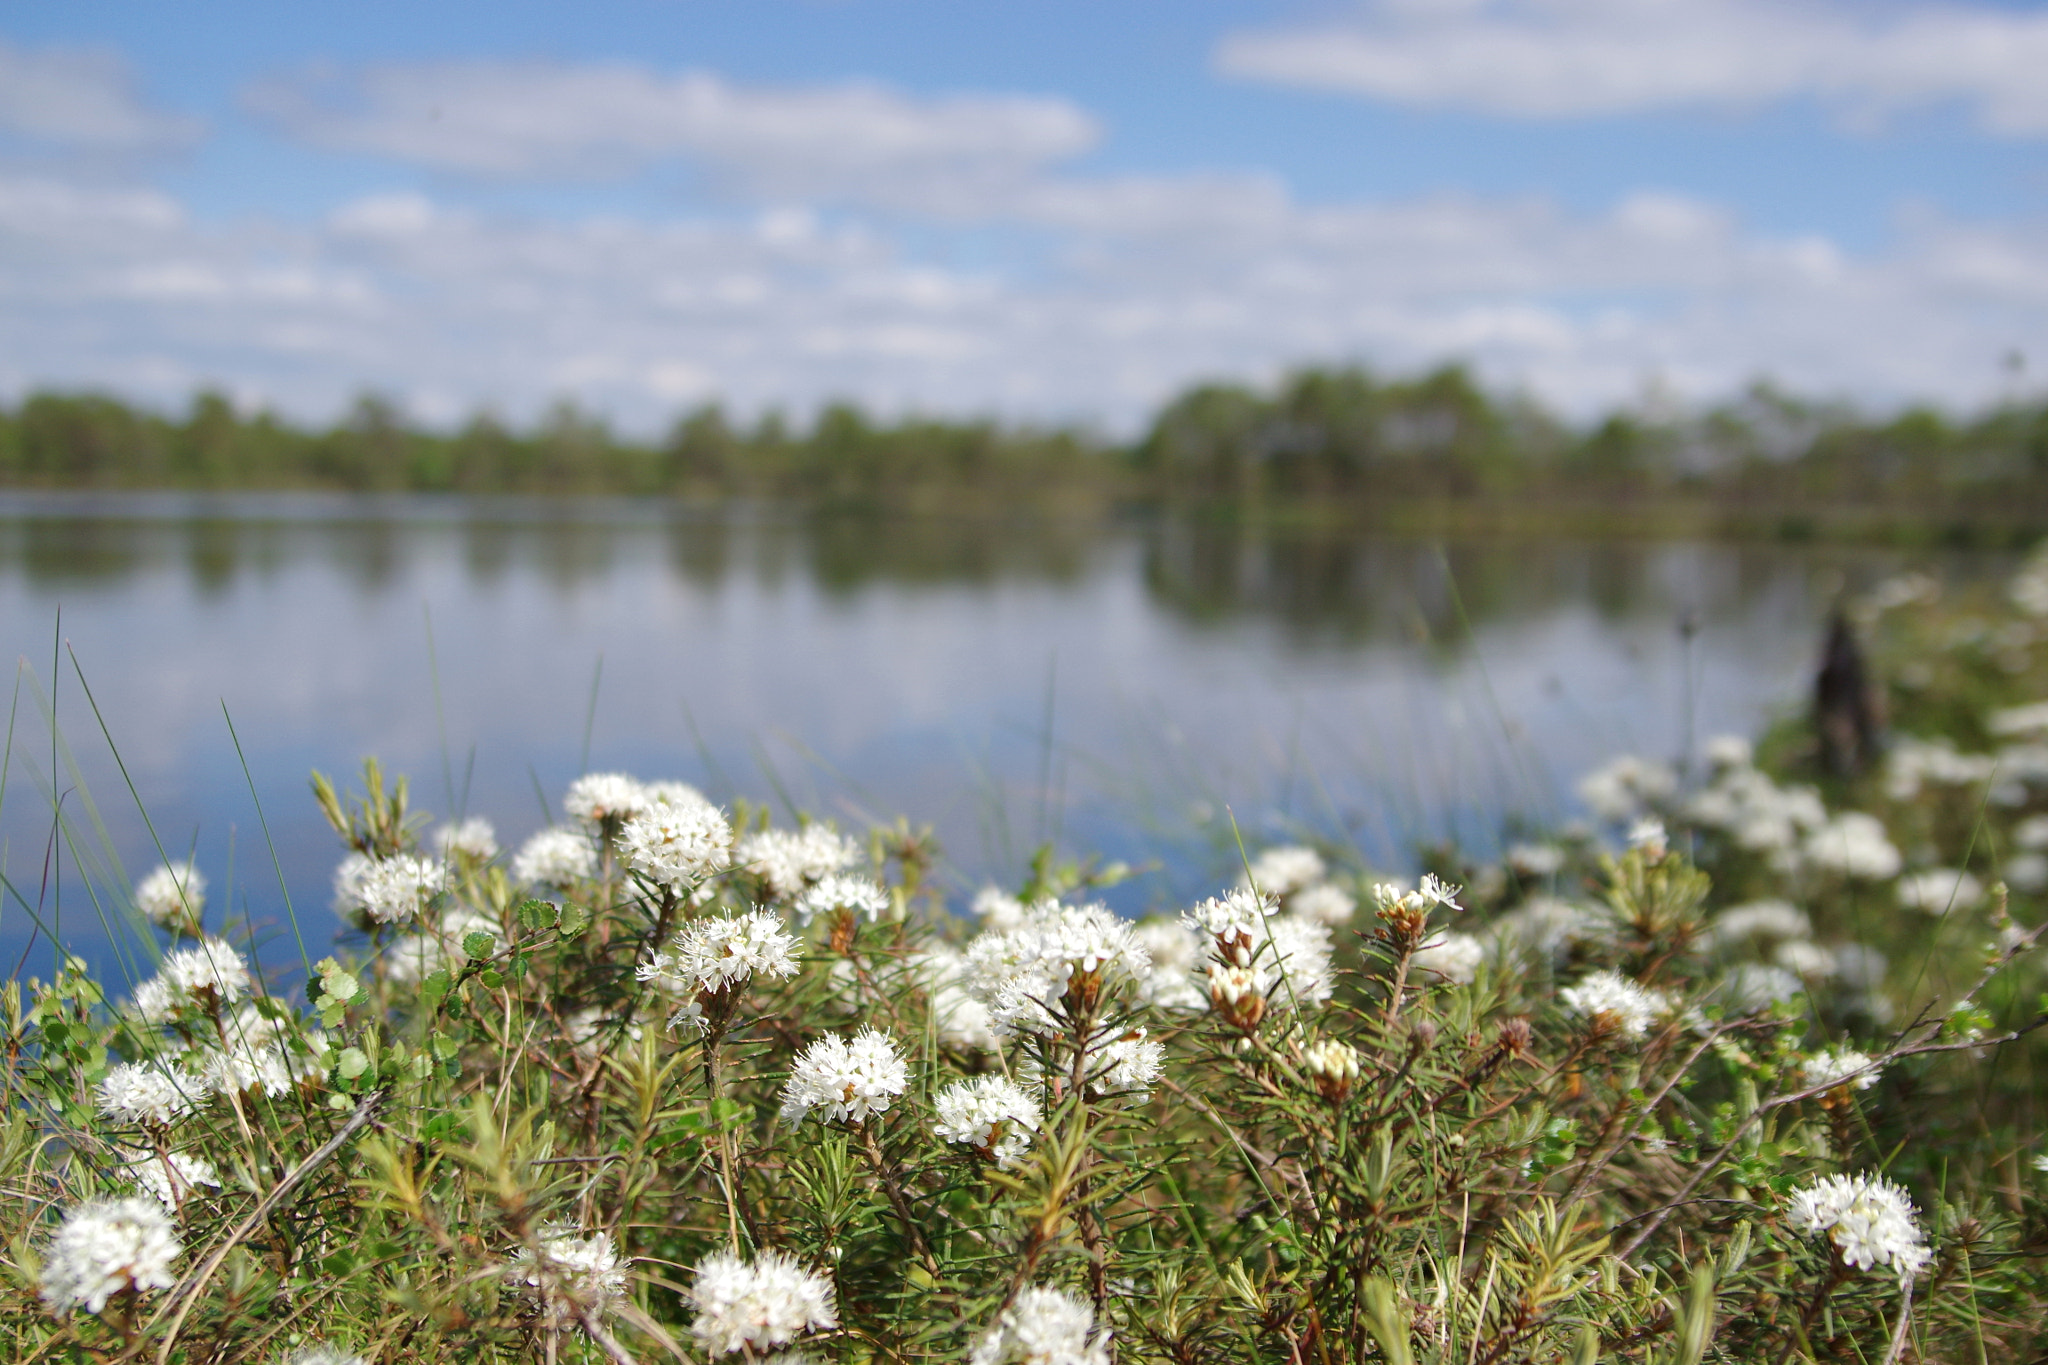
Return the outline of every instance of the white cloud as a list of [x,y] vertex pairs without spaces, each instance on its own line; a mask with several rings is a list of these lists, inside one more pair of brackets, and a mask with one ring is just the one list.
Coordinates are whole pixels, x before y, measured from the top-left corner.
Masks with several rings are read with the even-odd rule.
[[1549,118],[1691,108],[1745,108],[1802,97],[1821,101],[1856,123],[1944,103],[1961,104],[1991,133],[2032,137],[2048,132],[2048,14],[1975,6],[1789,0],[1375,0],[1342,19],[1232,34],[1216,50],[1216,64],[1229,76],[1342,92],[1403,105]]
[[0,40],[0,134],[72,149],[107,152],[144,152],[190,144],[204,131],[198,120],[151,108],[140,98],[127,64],[114,54],[90,50],[21,48]]
[[870,82],[804,87],[746,86],[703,71],[671,75],[624,63],[571,65],[480,60],[441,64],[382,65],[344,73],[309,73],[265,82],[246,93],[245,104],[298,139],[326,149],[379,156],[476,177],[589,179],[631,174],[655,162],[679,158],[697,162],[755,194],[915,199],[924,208],[958,207],[1096,145],[1101,129],[1083,109],[1057,98],[986,95],[914,98]]
[[1653,373],[1690,397],[1715,398],[1766,372],[1806,392],[1971,403],[1996,394],[2007,349],[2048,356],[2048,236],[2037,223],[1965,224],[1924,213],[1903,222],[1891,249],[1859,255],[1823,238],[1760,236],[1723,208],[1667,194],[1637,194],[1593,215],[1534,199],[1451,198],[1307,207],[1268,181],[1055,182],[1028,187],[1016,202],[1052,246],[1031,261],[966,268],[909,246],[888,224],[781,210],[751,216],[543,221],[483,213],[417,194],[364,198],[315,223],[198,220],[161,195],[92,190],[0,174],[0,392],[38,383],[100,384],[176,405],[201,381],[267,397],[294,414],[327,419],[362,385],[379,387],[435,417],[487,403],[522,421],[565,392],[641,431],[658,429],[684,405],[717,395],[744,411],[850,396],[878,409],[1097,419],[1127,431],[1179,388],[1199,378],[1270,375],[1291,364],[1355,359],[1398,373],[1461,357],[1576,414],[1635,397]]

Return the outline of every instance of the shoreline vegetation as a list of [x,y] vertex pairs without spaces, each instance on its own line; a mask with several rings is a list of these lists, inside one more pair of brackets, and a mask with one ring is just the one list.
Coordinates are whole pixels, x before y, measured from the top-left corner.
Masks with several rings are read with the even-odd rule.
[[482,820],[433,821],[372,761],[353,791],[313,774],[313,799],[338,838],[332,922],[293,916],[300,969],[252,963],[248,919],[191,859],[172,858],[133,885],[65,885],[126,927],[128,967],[100,977],[59,951],[52,976],[1,985],[0,1342],[10,1360],[228,1365],[630,1364],[831,1365],[966,1360],[972,1365],[1568,1365],[2037,1360],[2048,1343],[2048,994],[2048,550],[1997,583],[1891,577],[1845,607],[1868,652],[1853,689],[1890,736],[1847,757],[1788,724],[1759,742],[1721,736],[1680,764],[1621,754],[1579,784],[1590,820],[1522,834],[1496,857],[1438,847],[1398,873],[1361,866],[1337,844],[1245,848],[1236,885],[1133,923],[1094,899],[1123,869],[1041,852],[1020,884],[948,898],[941,849],[907,820],[860,831],[619,773],[586,773],[559,796],[559,820],[506,847]]
[[102,394],[39,392],[0,412],[0,489],[54,489],[617,495],[706,503],[770,500],[821,509],[908,515],[1105,517],[1141,507],[1281,524],[1364,527],[1394,533],[1703,537],[2019,547],[2048,526],[2048,402],[2015,402],[1963,419],[1919,407],[1879,419],[1758,385],[1736,401],[1693,413],[1619,412],[1573,427],[1524,399],[1488,394],[1458,367],[1410,379],[1384,380],[1358,369],[1296,371],[1265,391],[1237,385],[1200,385],[1168,402],[1138,439],[1119,444],[1081,430],[921,418],[878,421],[845,403],[825,407],[807,427],[772,412],[744,426],[713,404],[683,415],[660,440],[631,440],[567,402],[524,431],[482,414],[453,432],[418,427],[386,400],[366,395],[333,427],[296,426],[268,412],[242,414],[218,393],[202,392],[181,416],[156,414]]

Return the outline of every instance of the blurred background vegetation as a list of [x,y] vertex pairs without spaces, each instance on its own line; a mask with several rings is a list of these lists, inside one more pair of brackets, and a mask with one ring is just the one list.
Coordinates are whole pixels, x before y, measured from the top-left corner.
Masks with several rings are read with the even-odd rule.
[[654,495],[704,501],[759,497],[906,513],[1028,509],[1090,515],[1136,504],[1430,532],[1484,526],[1527,531],[1830,538],[1998,545],[2028,541],[2048,520],[2048,401],[2016,401],[1966,419],[1919,407],[1880,418],[1758,385],[1735,401],[1697,412],[1626,411],[1575,426],[1522,398],[1487,393],[1460,367],[1392,381],[1358,369],[1299,370],[1268,390],[1232,384],[1200,385],[1167,403],[1140,438],[1123,444],[1083,431],[918,417],[881,421],[848,404],[828,406],[806,427],[773,412],[745,425],[713,404],[684,415],[660,441],[631,440],[567,401],[524,431],[482,414],[451,433],[411,423],[392,402],[368,394],[328,429],[291,424],[268,412],[241,413],[220,393],[199,393],[184,416],[168,417],[102,394],[38,392],[0,413],[0,485],[19,488],[156,489],[319,489],[390,492]]

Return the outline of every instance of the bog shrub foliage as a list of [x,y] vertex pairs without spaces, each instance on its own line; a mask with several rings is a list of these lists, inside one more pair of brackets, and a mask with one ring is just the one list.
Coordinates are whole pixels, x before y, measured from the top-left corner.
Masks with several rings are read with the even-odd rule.
[[207,905],[204,869],[172,862],[126,897],[158,955],[153,976],[116,988],[75,962],[0,992],[8,1061],[0,1141],[0,1347],[10,1360],[204,1362],[620,1361],[1507,1362],[2033,1359],[2046,1340],[2037,932],[2048,875],[2048,560],[1991,593],[1895,579],[1855,605],[1889,687],[1894,739],[1880,765],[1858,778],[1810,778],[1793,728],[1751,746],[1716,740],[1689,773],[1642,757],[1616,760],[1582,787],[1597,820],[1476,862],[1442,849],[1413,881],[1377,877],[1306,846],[1250,851],[1242,880],[1198,905],[1133,923],[1093,902],[1105,873],[1040,855],[1026,884],[948,905],[929,836],[906,824],[860,832],[715,806],[688,786],[593,773],[566,794],[566,820],[509,852],[476,820],[433,828],[373,763],[351,794],[316,776],[315,795],[341,839],[336,950],[298,972],[262,972]]

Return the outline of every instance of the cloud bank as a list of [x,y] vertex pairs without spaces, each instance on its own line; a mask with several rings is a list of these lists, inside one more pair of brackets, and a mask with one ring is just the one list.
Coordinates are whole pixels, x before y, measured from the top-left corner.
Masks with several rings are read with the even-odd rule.
[[1235,34],[1220,42],[1214,58],[1219,71],[1238,78],[1344,93],[1400,105],[1530,118],[1564,118],[1703,108],[1746,109],[1789,100],[1815,100],[1860,125],[1936,105],[1959,104],[1985,130],[2014,138],[2048,136],[2048,15],[1979,6],[1817,2],[1813,0],[1377,0],[1338,18]]

